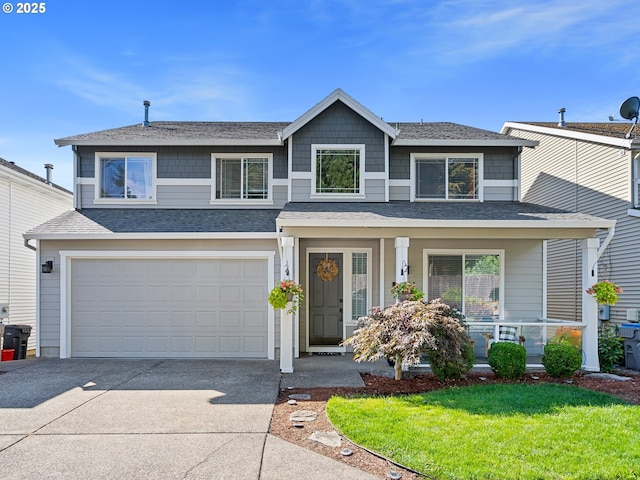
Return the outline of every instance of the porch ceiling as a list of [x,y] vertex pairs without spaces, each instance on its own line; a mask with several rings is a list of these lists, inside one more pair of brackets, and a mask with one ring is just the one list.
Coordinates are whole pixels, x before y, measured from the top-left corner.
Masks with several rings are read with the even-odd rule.
[[583,214],[570,212],[532,204],[512,202],[448,202],[330,203],[288,203],[276,219],[277,226],[285,233],[294,235],[338,238],[355,237],[359,238],[408,236],[415,238],[535,238],[541,239],[560,238],[593,238],[598,229],[609,229],[615,225],[615,221]]

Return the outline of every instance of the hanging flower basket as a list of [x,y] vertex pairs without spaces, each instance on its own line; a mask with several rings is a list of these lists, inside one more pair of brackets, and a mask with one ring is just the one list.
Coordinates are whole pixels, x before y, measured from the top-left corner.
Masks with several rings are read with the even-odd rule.
[[287,313],[295,313],[300,302],[304,299],[303,290],[301,286],[292,280],[283,280],[272,289],[267,300],[274,309],[285,309],[289,303],[290,307],[287,311]]
[[416,288],[415,282],[401,282],[396,284],[392,287],[390,291],[392,295],[400,301],[416,301],[421,299],[424,297],[424,293]]
[[622,288],[608,280],[604,280],[598,282],[586,290],[586,293],[594,297],[599,305],[615,305],[618,300],[618,294],[623,292]]

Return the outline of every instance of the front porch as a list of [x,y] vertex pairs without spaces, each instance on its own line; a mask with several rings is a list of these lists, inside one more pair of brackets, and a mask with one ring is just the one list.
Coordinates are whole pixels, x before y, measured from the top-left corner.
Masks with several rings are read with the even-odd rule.
[[[354,332],[359,317],[367,314],[374,305],[390,305],[395,301],[389,291],[394,282],[414,281],[427,299],[440,298],[463,313],[474,345],[478,367],[487,366],[486,357],[490,344],[496,340],[520,342],[526,349],[528,366],[541,367],[540,358],[547,342],[560,327],[581,332],[584,370],[598,371],[597,338],[597,303],[584,292],[582,299],[582,322],[546,319],[546,240],[550,238],[574,238],[580,240],[582,252],[583,291],[597,280],[597,260],[602,252],[595,234],[598,229],[613,228],[611,222],[584,216],[568,221],[566,213],[557,218],[551,213],[542,214],[537,206],[520,206],[506,205],[507,215],[496,210],[496,218],[465,220],[464,214],[468,204],[447,205],[438,205],[437,216],[448,211],[455,220],[432,219],[433,211],[423,205],[411,205],[413,215],[409,219],[396,209],[385,218],[380,215],[386,205],[359,205],[356,212],[340,211],[342,204],[304,205],[303,213],[284,211],[277,218],[281,250],[281,275],[302,284],[305,291],[305,301],[295,316],[283,314],[280,320],[280,354],[281,370],[286,373],[293,372],[295,359],[307,353],[348,353],[340,343]],[[317,267],[321,261],[333,262],[338,275],[318,281]],[[481,206],[474,204],[468,212],[471,217],[477,215]]]

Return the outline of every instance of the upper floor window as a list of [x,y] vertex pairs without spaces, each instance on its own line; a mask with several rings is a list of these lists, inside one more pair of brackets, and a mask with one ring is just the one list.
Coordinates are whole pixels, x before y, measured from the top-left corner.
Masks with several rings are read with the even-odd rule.
[[96,170],[99,176],[97,194],[97,199],[111,200],[146,201],[154,199],[155,195],[155,181],[156,155],[143,153],[121,153],[110,152],[106,153],[96,153]]
[[215,185],[215,200],[243,201],[260,200],[268,200],[270,197],[269,180],[271,176],[271,155],[262,154],[248,155],[227,155],[221,156],[214,153],[213,158]]
[[315,145],[313,149],[313,160],[315,175],[313,193],[318,194],[357,195],[363,193],[361,172],[364,161],[364,145]]
[[480,186],[481,156],[475,155],[470,156],[457,154],[453,157],[443,154],[431,155],[412,155],[412,164],[414,185],[412,185],[414,193],[413,198],[417,200],[478,200],[480,196]]

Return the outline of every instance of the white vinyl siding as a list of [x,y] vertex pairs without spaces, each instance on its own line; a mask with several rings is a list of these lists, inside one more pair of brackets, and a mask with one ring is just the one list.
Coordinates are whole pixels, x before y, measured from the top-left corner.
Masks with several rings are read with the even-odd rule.
[[[0,303],[8,303],[10,308],[10,317],[2,323],[28,325],[32,327],[27,349],[34,349],[36,345],[37,328],[36,321],[36,277],[40,267],[36,263],[36,252],[24,246],[23,234],[29,230],[60,214],[73,208],[71,194],[17,173],[0,168],[0,201],[4,208],[0,209],[0,241],[4,247],[0,249]],[[32,240],[30,244],[36,247],[36,242]],[[59,266],[54,265],[54,271]]]
[[[512,129],[509,134],[522,138],[539,141],[540,145],[533,149],[524,149],[521,155],[522,187],[523,201],[599,216],[617,221],[615,235],[611,243],[598,262],[598,275],[600,279],[610,279],[621,285],[625,292],[616,306],[611,307],[611,320],[620,323],[626,320],[626,308],[640,308],[640,290],[636,289],[640,252],[637,247],[640,234],[640,219],[628,216],[627,212],[633,201],[633,152],[614,146],[517,129]],[[576,240],[549,240],[548,245],[547,274],[548,288],[548,317],[572,320],[581,318],[581,249]],[[607,232],[598,232],[598,237],[603,240]]]

